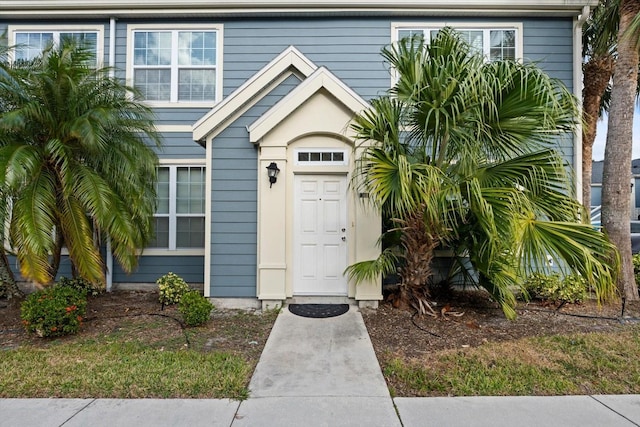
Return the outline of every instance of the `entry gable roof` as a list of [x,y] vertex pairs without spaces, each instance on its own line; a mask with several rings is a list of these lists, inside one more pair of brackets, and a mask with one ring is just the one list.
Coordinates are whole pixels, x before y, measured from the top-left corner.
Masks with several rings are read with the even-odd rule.
[[255,104],[260,98],[259,94],[275,80],[285,73],[293,69],[305,77],[310,76],[318,67],[295,47],[290,46],[244,83],[193,125],[193,140],[198,141],[205,141],[206,137],[214,132],[218,133],[228,126],[232,117],[243,108]]
[[277,103],[258,119],[248,127],[251,142],[256,143],[285,119],[305,102],[320,90],[323,89],[331,95],[354,113],[358,113],[364,110],[371,108],[370,104],[361,97],[333,74],[326,67],[320,67],[286,96]]

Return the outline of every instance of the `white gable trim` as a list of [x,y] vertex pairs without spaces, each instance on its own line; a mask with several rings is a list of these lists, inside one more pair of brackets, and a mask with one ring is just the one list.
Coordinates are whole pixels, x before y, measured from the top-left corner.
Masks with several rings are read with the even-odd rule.
[[271,108],[256,121],[249,126],[250,142],[257,143],[269,132],[284,120],[307,100],[321,89],[324,89],[342,103],[353,112],[358,113],[371,107],[367,102],[324,67],[318,69],[291,92]]
[[242,85],[193,125],[193,140],[198,141],[203,141],[212,133],[219,133],[230,123],[229,119],[248,104],[253,105],[260,99],[257,95],[284,73],[292,68],[305,77],[311,75],[318,67],[294,47],[290,46],[273,60],[254,75]]

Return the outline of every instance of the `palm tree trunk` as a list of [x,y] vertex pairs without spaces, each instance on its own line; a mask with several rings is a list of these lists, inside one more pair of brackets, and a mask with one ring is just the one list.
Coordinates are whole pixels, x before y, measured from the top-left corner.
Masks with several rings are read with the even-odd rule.
[[402,281],[400,288],[400,298],[402,302],[414,308],[421,314],[436,315],[429,301],[428,281],[432,275],[432,263],[434,251],[438,244],[438,240],[426,226],[424,218],[424,206],[403,219],[394,221],[402,226],[402,235],[401,239],[404,250],[405,265],[399,271]]
[[[61,260],[61,254],[62,248],[64,244],[64,239],[61,232],[56,228],[55,237],[55,244],[54,246],[52,260],[50,264],[50,268],[49,272],[51,280],[55,282],[56,278],[59,268]],[[72,264],[73,266],[73,260],[71,260]]]
[[582,195],[583,205],[590,210],[591,202],[591,190],[592,158],[593,146],[596,135],[597,122],[599,117],[599,112],[603,94],[607,87],[613,73],[614,61],[613,57],[609,56],[603,57],[592,57],[583,66],[584,77],[583,100],[582,156]]
[[20,298],[24,297],[23,292],[19,289],[17,285],[6,254],[3,250],[0,250],[0,291],[3,291],[8,299],[10,300],[14,298]]
[[628,300],[639,300],[638,291],[634,278],[630,239],[630,192],[632,145],[632,132],[639,57],[637,49],[637,35],[632,37],[624,35],[635,16],[640,12],[640,0],[622,0],[620,8],[620,22],[618,36],[618,58],[615,66],[604,163],[602,198],[602,224],[611,241],[616,245],[620,253],[622,267],[617,284],[621,295]]

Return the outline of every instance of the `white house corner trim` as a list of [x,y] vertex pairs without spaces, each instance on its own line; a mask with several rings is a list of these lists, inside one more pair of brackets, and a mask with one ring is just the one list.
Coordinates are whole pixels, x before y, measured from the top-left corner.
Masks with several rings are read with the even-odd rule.
[[211,297],[211,214],[211,207],[212,199],[211,195],[212,177],[212,139],[207,139],[205,148],[206,154],[205,179],[205,236],[204,240],[205,244],[204,261],[204,297]]

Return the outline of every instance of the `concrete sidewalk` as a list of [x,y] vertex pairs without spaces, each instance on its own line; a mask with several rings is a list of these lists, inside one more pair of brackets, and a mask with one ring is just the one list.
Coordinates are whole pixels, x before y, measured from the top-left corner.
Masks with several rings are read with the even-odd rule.
[[379,401],[374,398],[283,398],[250,399],[244,402],[221,400],[140,399],[136,400],[102,399],[0,399],[0,427],[75,427],[79,426],[112,427],[210,426],[219,427],[256,426],[353,426],[364,425],[385,427],[389,426],[420,427],[436,426],[485,427],[555,427],[627,427],[640,425],[640,394],[615,396],[506,397],[412,398],[394,398],[399,417],[374,418],[376,413],[387,411],[383,408],[373,408],[371,415],[363,418],[362,413],[368,411]]
[[607,427],[640,426],[640,395],[606,396],[512,397],[404,398],[391,399],[360,313],[355,306],[342,316],[326,319],[309,319],[296,316],[285,309],[278,317],[250,383],[250,399],[241,402],[224,399],[197,400],[157,399],[124,400],[118,399],[0,399],[0,427],[68,427],[91,426],[102,427],[217,426],[228,427],[259,426],[376,426],[391,427],[460,426],[499,427],[516,426]]

